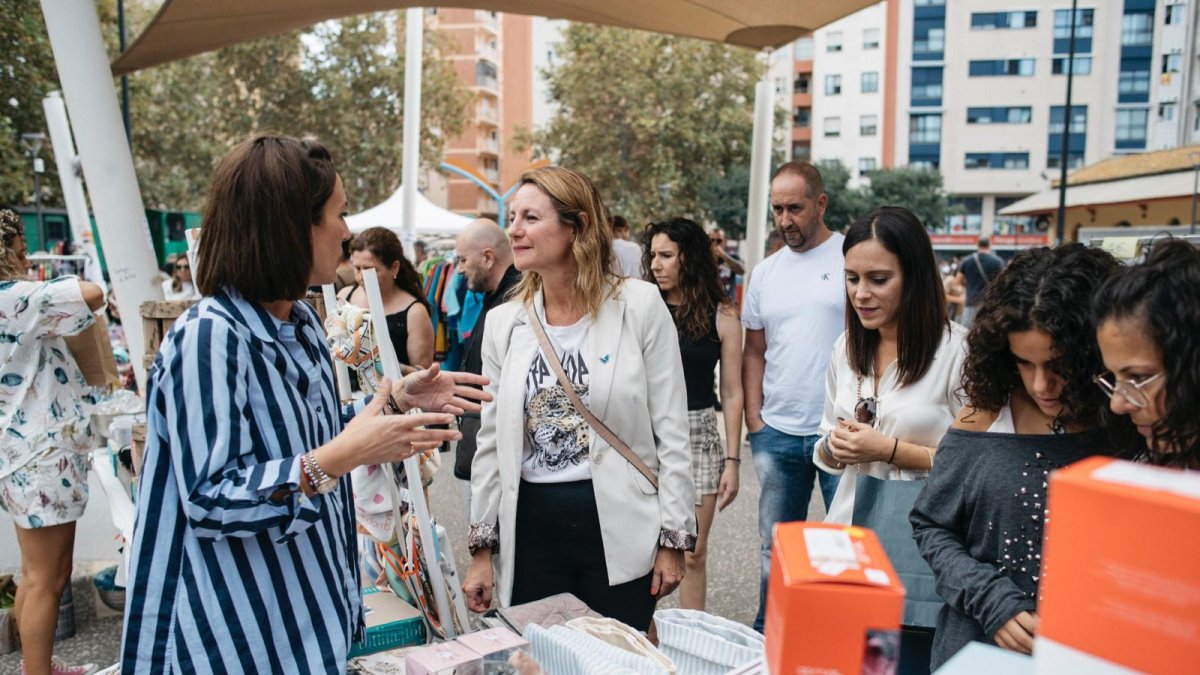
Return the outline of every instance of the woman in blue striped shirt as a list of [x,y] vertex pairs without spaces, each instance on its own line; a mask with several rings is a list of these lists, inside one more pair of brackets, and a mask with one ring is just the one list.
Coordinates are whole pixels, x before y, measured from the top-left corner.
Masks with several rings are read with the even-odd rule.
[[[350,643],[364,635],[350,471],[354,466],[398,461],[458,436],[457,431],[420,428],[446,422],[488,396],[466,385],[486,383],[480,376],[439,372],[436,366],[394,384],[381,383],[379,392],[346,423],[353,411],[340,409],[322,327],[314,311],[300,301],[309,286],[333,282],[341,247],[350,234],[344,221],[345,195],[328,151],[314,141],[262,136],[240,143],[219,163],[206,201],[196,283],[204,297],[181,317],[164,340],[148,380],[147,395],[149,432],[139,491],[122,653],[122,672],[271,673],[344,672]],[[412,415],[384,415],[385,401],[392,408],[442,411]]]

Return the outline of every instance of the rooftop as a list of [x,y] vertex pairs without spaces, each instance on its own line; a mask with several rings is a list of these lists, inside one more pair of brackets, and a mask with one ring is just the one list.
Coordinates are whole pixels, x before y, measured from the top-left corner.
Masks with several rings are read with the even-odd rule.
[[[1106,182],[1136,177],[1173,173],[1183,171],[1192,171],[1200,161],[1200,145],[1192,145],[1177,148],[1129,155],[1118,155],[1082,168],[1069,175],[1067,179],[1069,186]],[[1055,180],[1053,184],[1056,188],[1059,182]]]

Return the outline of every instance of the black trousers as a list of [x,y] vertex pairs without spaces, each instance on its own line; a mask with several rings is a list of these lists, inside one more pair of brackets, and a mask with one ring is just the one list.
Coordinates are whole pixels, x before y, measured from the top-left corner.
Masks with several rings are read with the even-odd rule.
[[613,586],[609,584],[599,518],[591,480],[578,482],[541,484],[521,481],[516,520],[514,574],[511,604],[518,605],[561,593],[571,593],[601,615],[614,618],[640,631],[648,630],[657,600],[650,592],[653,573],[635,580]]

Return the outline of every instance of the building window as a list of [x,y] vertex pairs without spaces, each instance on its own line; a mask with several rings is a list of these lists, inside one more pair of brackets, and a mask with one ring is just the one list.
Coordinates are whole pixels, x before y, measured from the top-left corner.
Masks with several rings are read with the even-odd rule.
[[839,95],[841,92],[841,75],[827,75],[825,78],[825,95]]
[[1177,104],[1173,102],[1169,102],[1167,103],[1161,103],[1158,108],[1158,119],[1162,121],[1171,121],[1175,120]]
[[1147,132],[1148,110],[1144,108],[1118,109],[1116,116],[1116,140],[1119,148],[1144,146]]
[[1029,153],[966,153],[964,168],[969,170],[976,169],[997,169],[1016,170],[1029,168]]
[[912,83],[911,96],[914,105],[940,105],[942,94],[942,80],[943,72],[941,67],[931,67],[927,68],[912,68]]
[[811,124],[811,108],[805,107],[798,107],[794,109],[793,120],[796,127],[803,128],[808,128]]
[[495,65],[480,60],[476,65],[476,86],[489,88],[493,89],[497,89],[497,70]]
[[878,120],[876,115],[864,115],[860,117],[860,136],[877,136]]
[[967,124],[1025,124],[1031,122],[1032,112],[1031,107],[973,107],[967,109]]
[[945,0],[914,0],[914,6],[945,6]]
[[824,137],[840,137],[840,117],[833,116],[835,117],[826,117],[824,120]]
[[1164,21],[1165,25],[1174,25],[1184,23],[1186,15],[1185,9],[1187,4],[1170,4],[1165,6]]
[[[1092,71],[1092,57],[1076,55],[1071,62],[1073,71],[1075,75],[1090,75]],[[1068,67],[1068,57],[1054,57],[1052,60],[1052,74],[1059,75],[1066,74]]]
[[910,116],[910,144],[927,144],[940,143],[941,121],[941,114],[922,114]]
[[[1084,153],[1080,151],[1068,150],[1068,169],[1075,169],[1084,166]],[[1061,169],[1061,148],[1052,148],[1050,153],[1048,153],[1047,164],[1048,169]]]
[[971,30],[1016,29],[1036,27],[1037,11],[1014,11],[1006,12],[972,13],[971,18]]
[[913,50],[914,54],[939,53],[944,51],[944,46],[945,32],[944,28],[930,28],[922,35],[914,35]]
[[880,45],[880,29],[876,28],[868,28],[863,30],[863,50],[879,49]]
[[861,76],[861,93],[874,93],[878,92],[879,86],[879,72],[864,72]]
[[974,77],[1003,76],[1034,76],[1035,64],[1035,59],[1026,58],[1024,59],[972,60],[969,64],[969,76]]
[[827,52],[841,52],[843,49],[843,35],[840,31],[828,32],[826,38],[826,48]]
[[796,93],[801,94],[811,94],[811,76],[807,73],[800,73],[796,75],[794,83]]
[[1122,67],[1119,76],[1119,94],[1126,95],[1148,95],[1150,88],[1150,73],[1147,60],[1143,59],[1132,60],[1123,58]]
[[873,157],[864,157],[858,159],[858,170],[860,175],[862,175],[877,169],[877,160]]
[[1122,24],[1121,41],[1122,46],[1142,46],[1151,45],[1153,40],[1153,14],[1139,12],[1123,14]]
[[[1086,134],[1087,128],[1087,107],[1080,105],[1073,105],[1071,112],[1071,123],[1069,133],[1073,135],[1082,134]],[[1049,134],[1060,134],[1064,132],[1065,125],[1064,120],[1064,114],[1065,106],[1051,106],[1050,114],[1049,129]]]
[[[1093,38],[1093,9],[1081,9],[1076,12],[1076,40]],[[1055,10],[1053,38],[1069,40],[1071,31],[1070,16],[1070,9],[1065,10]]]
[[794,142],[792,148],[792,159],[801,160],[808,160],[811,155],[811,145],[806,142]]
[[814,42],[812,36],[798,39],[795,43],[795,61],[809,61],[813,60],[814,54]]
[[1172,53],[1170,54],[1164,54],[1162,61],[1162,73],[1176,73],[1180,72],[1182,64],[1182,54],[1178,53]]

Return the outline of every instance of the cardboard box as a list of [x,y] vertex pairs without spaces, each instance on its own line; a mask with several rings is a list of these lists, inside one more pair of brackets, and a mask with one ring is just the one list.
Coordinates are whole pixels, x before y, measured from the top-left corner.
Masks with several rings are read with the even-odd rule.
[[528,648],[529,642],[508,628],[493,628],[460,636],[456,641],[479,655],[484,663],[507,663],[512,654],[519,650]]
[[1200,474],[1096,457],[1079,462],[1051,475],[1039,608],[1040,627],[1034,654],[1034,674],[1067,673],[1194,673],[1200,671],[1200,543]]
[[480,656],[467,647],[455,641],[431,645],[408,654],[405,661],[408,675],[482,675],[482,661]]
[[363,599],[366,615],[366,640],[352,644],[348,656],[352,658],[358,656],[401,647],[424,644],[426,634],[422,616],[419,611],[398,597],[388,588],[367,587],[363,589]]
[[862,527],[803,522],[782,523],[775,526],[765,625],[766,659],[770,674],[817,673],[824,675],[894,672],[898,662],[900,624],[903,612],[904,590],[876,535]]

